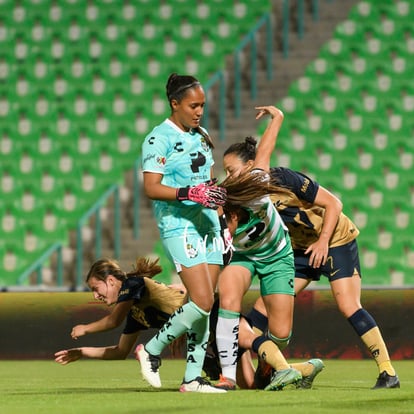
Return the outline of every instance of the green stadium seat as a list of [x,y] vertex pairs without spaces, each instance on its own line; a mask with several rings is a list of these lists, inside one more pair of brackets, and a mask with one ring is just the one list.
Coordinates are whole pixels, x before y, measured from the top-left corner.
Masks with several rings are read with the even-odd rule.
[[348,17],[352,19],[356,19],[364,23],[368,21],[368,22],[373,21],[379,21],[380,19],[379,12],[378,8],[373,5],[370,1],[360,1],[354,6],[352,8],[348,16]]
[[0,265],[2,270],[1,275],[1,282],[6,286],[18,285],[18,279],[21,273],[26,270],[31,263],[31,259],[26,253],[23,247],[16,244],[12,242],[6,242],[4,248],[0,257]]

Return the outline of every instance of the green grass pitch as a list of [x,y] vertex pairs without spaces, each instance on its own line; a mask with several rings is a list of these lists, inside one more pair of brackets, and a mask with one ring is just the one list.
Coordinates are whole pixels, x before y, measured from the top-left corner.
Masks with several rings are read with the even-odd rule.
[[0,361],[0,412],[6,414],[34,414],[41,413],[74,414],[105,413],[112,414],[136,413],[143,414],[208,413],[221,414],[256,413],[282,413],[331,414],[356,413],[360,414],[407,413],[414,413],[414,361],[398,361],[394,363],[401,381],[401,388],[388,390],[371,390],[377,375],[375,363],[369,360],[325,360],[325,368],[316,379],[312,390],[300,390],[288,389],[276,392],[269,392],[253,390],[245,391],[239,390],[218,395],[214,394],[179,393],[178,390],[184,370],[184,360],[164,360],[160,370],[163,386],[160,390],[151,389],[141,378],[138,363],[132,359],[124,361],[102,361],[82,360],[62,367],[53,361]]

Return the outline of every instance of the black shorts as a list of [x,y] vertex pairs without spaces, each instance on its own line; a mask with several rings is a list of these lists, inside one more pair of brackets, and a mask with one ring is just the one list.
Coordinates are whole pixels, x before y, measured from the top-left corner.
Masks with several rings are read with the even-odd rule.
[[352,277],[357,272],[361,277],[360,265],[357,242],[354,240],[345,245],[331,248],[328,251],[328,259],[325,265],[318,268],[312,268],[309,264],[309,260],[310,254],[305,255],[303,250],[294,250],[295,268],[295,277],[305,279],[310,279],[314,281],[319,281],[322,274],[332,281],[343,278]]

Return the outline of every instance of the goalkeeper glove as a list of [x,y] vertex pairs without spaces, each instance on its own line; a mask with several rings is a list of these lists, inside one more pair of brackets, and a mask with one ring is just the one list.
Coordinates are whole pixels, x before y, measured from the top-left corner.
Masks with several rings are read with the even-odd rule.
[[211,181],[207,183],[202,183],[195,186],[191,187],[178,188],[176,192],[176,200],[181,201],[189,200],[197,203],[202,205],[207,208],[216,209],[220,206],[224,205],[226,201],[226,191],[224,188],[212,185],[210,185]]

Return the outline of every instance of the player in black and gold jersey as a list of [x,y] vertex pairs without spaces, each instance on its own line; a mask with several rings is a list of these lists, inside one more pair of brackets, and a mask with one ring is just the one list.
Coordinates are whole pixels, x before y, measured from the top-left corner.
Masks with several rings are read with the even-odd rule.
[[113,311],[108,315],[97,321],[87,324],[76,325],[72,330],[71,335],[73,339],[92,333],[110,330],[119,326],[126,320],[124,328],[117,345],[102,347],[82,347],[59,351],[55,353],[55,361],[64,365],[77,360],[83,357],[109,360],[124,359],[129,355],[137,339],[140,332],[149,328],[161,328],[173,313],[187,301],[186,291],[169,287],[151,279],[162,270],[158,263],[158,259],[153,261],[141,257],[136,260],[135,269],[128,273],[124,272],[116,261],[109,259],[102,259],[95,262],[88,273],[86,281],[93,293],[95,298],[104,302],[109,306],[114,305]]
[[[342,211],[342,203],[337,197],[304,174],[285,168],[271,168],[271,175],[276,184],[291,191],[271,195],[274,203],[289,230],[295,261],[295,294],[306,288],[311,281],[319,280],[321,275],[328,277],[333,295],[340,311],[347,319],[355,331],[359,335],[376,362],[379,370],[379,375],[373,388],[400,388],[399,380],[390,360],[389,354],[379,329],[374,319],[362,306],[360,301],[361,291],[361,273],[356,239],[359,231],[354,224]],[[223,163],[227,175],[238,175],[252,167],[256,154],[256,140],[252,137],[246,137],[244,142],[233,144],[225,151]]]

